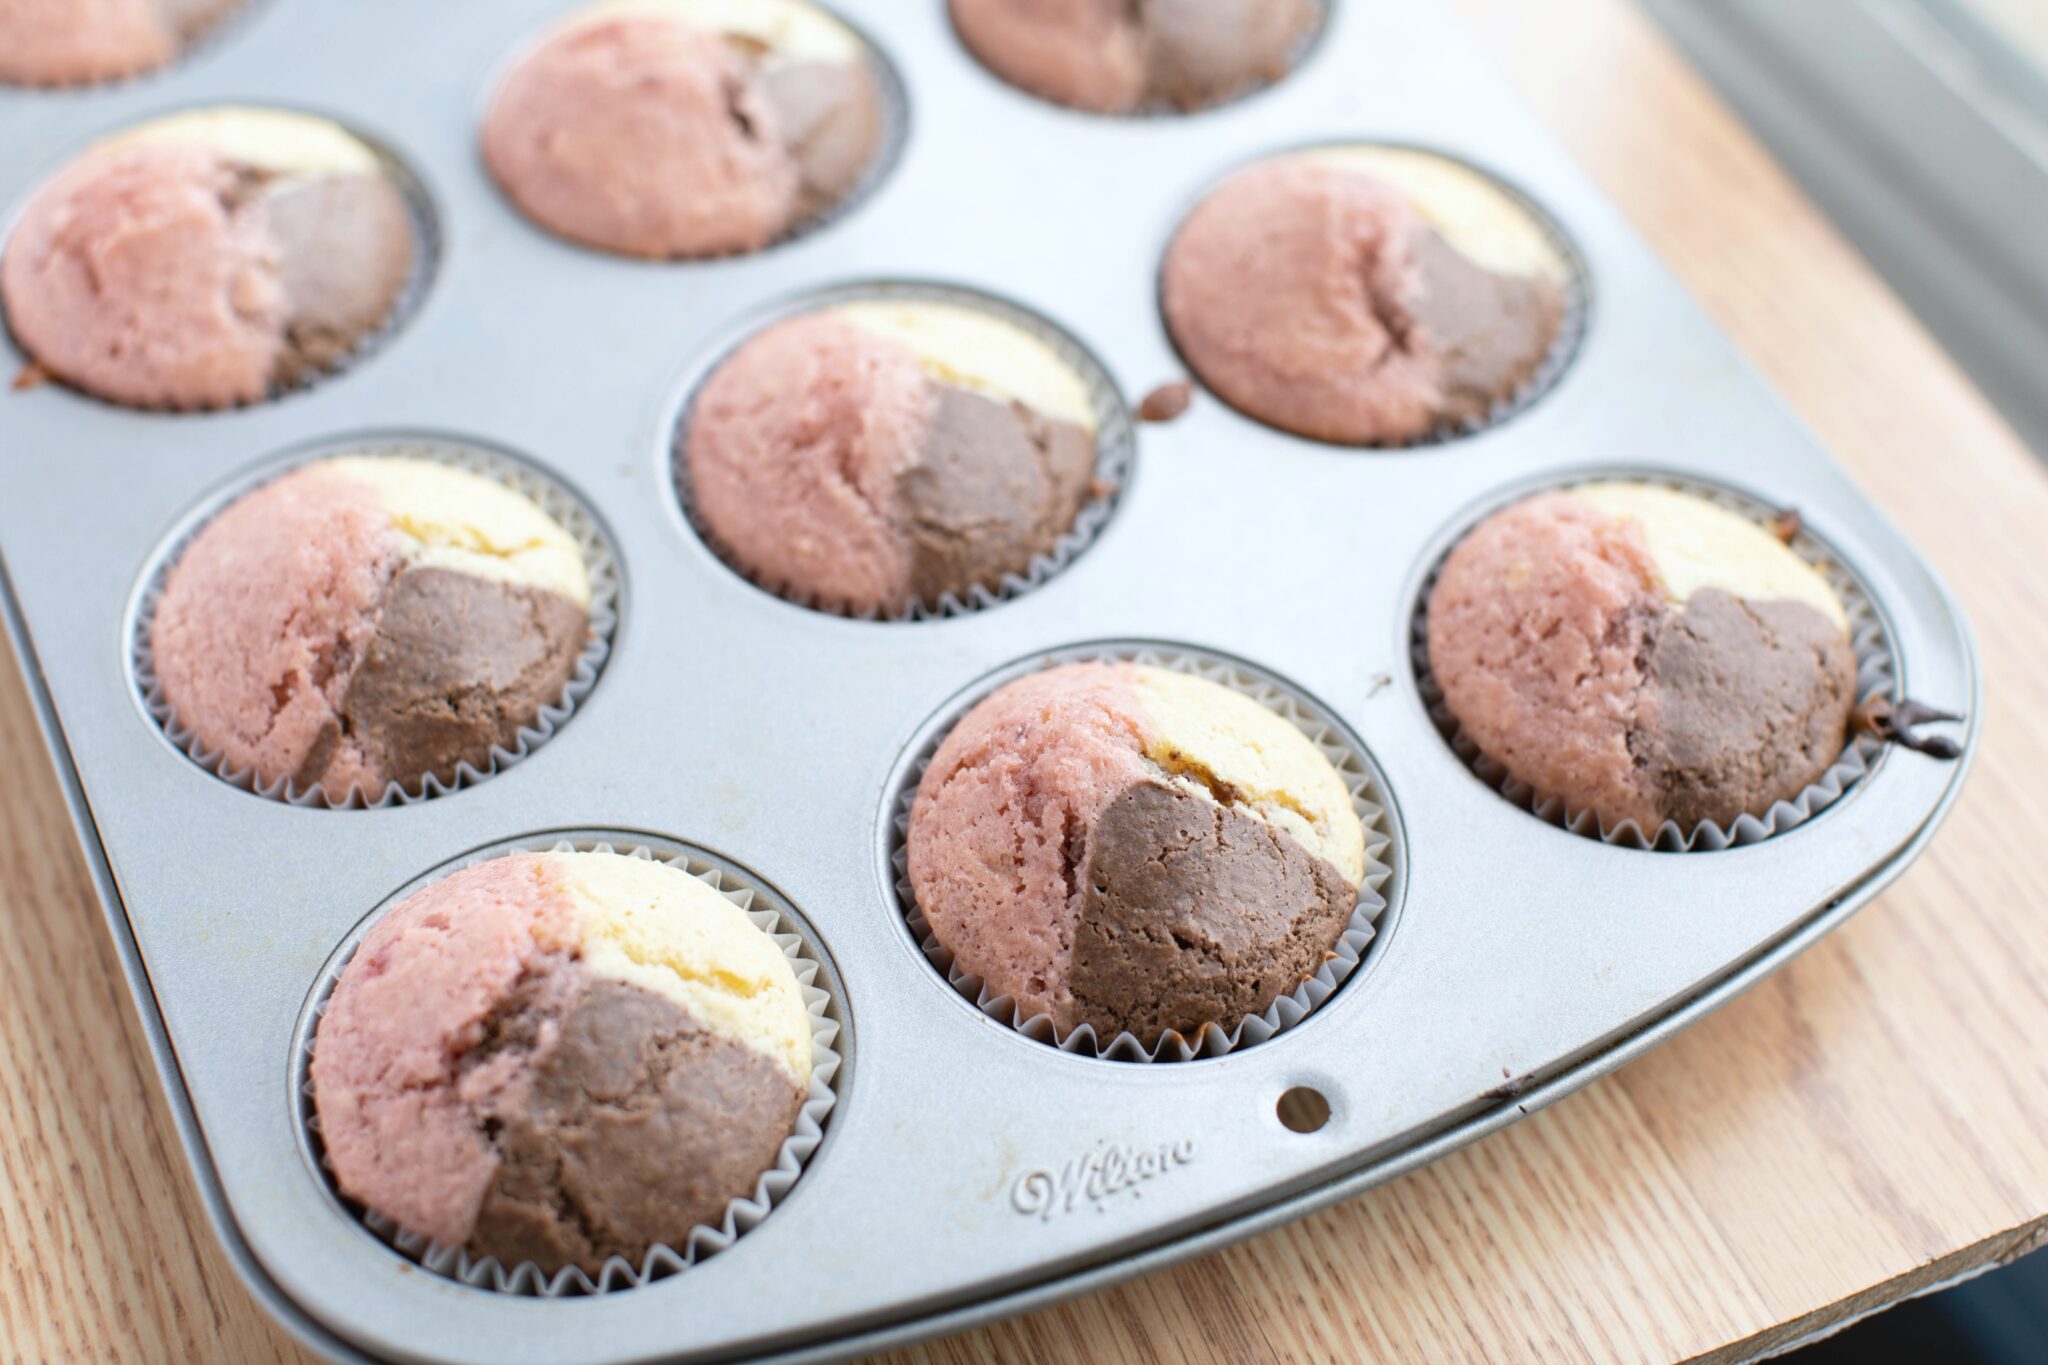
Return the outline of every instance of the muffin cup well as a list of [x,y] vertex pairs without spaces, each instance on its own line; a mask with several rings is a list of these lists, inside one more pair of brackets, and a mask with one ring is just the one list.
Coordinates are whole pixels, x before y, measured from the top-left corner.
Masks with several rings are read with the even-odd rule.
[[[1173,1062],[1221,1056],[1266,1041],[1301,1022],[1357,972],[1373,940],[1385,932],[1385,912],[1399,901],[1401,872],[1405,862],[1386,784],[1364,748],[1342,724],[1297,689],[1247,663],[1208,652],[1159,643],[1113,641],[1055,650],[996,672],[953,700],[932,724],[893,787],[886,814],[886,858],[898,910],[926,959],[960,995],[989,1017],[1028,1038],[1079,1056],[1122,1062]],[[1171,1029],[1149,1043],[1126,1030],[1104,1040],[1087,1023],[1063,1034],[1046,1013],[1027,1016],[1011,997],[991,992],[979,977],[961,969],[933,933],[917,902],[908,874],[907,832],[918,786],[940,744],[967,711],[1005,684],[1042,669],[1078,662],[1127,662],[1175,670],[1233,689],[1280,715],[1306,734],[1343,778],[1365,834],[1365,872],[1357,902],[1328,959],[1312,976],[1259,1012],[1224,1024],[1211,1022],[1193,1039]]]
[[[1599,815],[1513,778],[1503,765],[1487,757],[1450,712],[1428,658],[1427,613],[1429,599],[1449,552],[1486,516],[1533,494],[1602,481],[1636,482],[1694,495],[1767,527],[1781,511],[1759,499],[1716,484],[1672,474],[1622,471],[1588,473],[1548,484],[1527,487],[1470,519],[1435,559],[1419,590],[1411,618],[1411,660],[1421,697],[1434,724],[1466,766],[1511,803],[1571,832],[1623,848],[1672,852],[1706,852],[1753,844],[1801,825],[1837,802],[1876,765],[1885,745],[1875,736],[1853,730],[1842,752],[1824,772],[1790,801],[1778,801],[1762,816],[1746,813],[1727,826],[1704,820],[1688,828],[1669,820],[1647,832],[1633,819],[1609,826]],[[1825,578],[1846,611],[1857,669],[1856,704],[1897,694],[1898,660],[1883,614],[1866,587],[1835,551],[1802,525],[1790,539],[1790,549]]]
[[[1064,330],[1033,311],[980,291],[943,284],[907,281],[854,284],[807,294],[750,321],[744,333],[727,338],[713,359],[692,376],[686,402],[676,420],[671,445],[671,471],[676,497],[690,527],[720,561],[752,585],[804,608],[852,619],[889,622],[928,621],[958,617],[1022,597],[1058,575],[1091,545],[1115,511],[1135,462],[1135,425],[1120,392],[1099,360]],[[897,610],[863,609],[805,592],[749,571],[729,552],[699,514],[692,497],[687,438],[697,396],[713,374],[744,343],[772,325],[834,306],[864,300],[931,302],[976,309],[1017,327],[1048,346],[1081,378],[1089,393],[1096,420],[1094,486],[1071,525],[1048,552],[1034,557],[1021,574],[1009,573],[995,586],[975,585],[965,597],[950,593]]]
[[[403,805],[460,790],[514,766],[555,735],[594,688],[608,658],[617,624],[621,582],[617,556],[607,532],[590,510],[566,488],[525,463],[487,447],[455,440],[376,436],[327,442],[271,465],[212,500],[200,516],[188,521],[153,559],[131,613],[129,664],[141,705],[169,741],[202,768],[231,785],[269,799],[304,807],[352,809]],[[430,774],[411,787],[393,781],[374,794],[355,788],[344,801],[330,800],[320,788],[300,791],[287,778],[261,783],[252,771],[232,769],[220,753],[205,750],[194,732],[181,724],[162,691],[154,667],[151,632],[168,574],[199,532],[225,507],[288,472],[345,453],[430,460],[488,477],[530,498],[579,544],[590,581],[589,634],[560,700],[541,709],[531,725],[519,729],[514,746],[495,746],[485,767],[462,762],[450,783]]]
[[[842,1024],[829,969],[779,895],[744,869],[680,842],[593,832],[512,840],[477,851],[436,869],[390,896],[352,931],[324,968],[300,1020],[292,1056],[291,1086],[302,1152],[335,1207],[396,1252],[432,1272],[479,1289],[525,1297],[562,1298],[621,1291],[661,1280],[726,1249],[765,1219],[795,1184],[820,1144],[837,1095],[833,1086],[843,1058],[837,1046]],[[388,1218],[354,1203],[340,1192],[327,1161],[314,1102],[311,1071],[319,1022],[343,973],[370,928],[412,892],[491,858],[519,852],[610,852],[662,861],[702,880],[739,907],[780,946],[795,972],[812,1025],[812,1075],[793,1130],[780,1147],[776,1162],[760,1176],[751,1196],[730,1200],[719,1223],[695,1226],[680,1244],[655,1244],[636,1266],[615,1255],[594,1279],[578,1266],[565,1266],[550,1275],[530,1261],[507,1267],[493,1257],[474,1258],[461,1247],[444,1245],[399,1228]]]
[[[35,375],[89,401],[132,411],[179,415],[202,415],[265,405],[336,379],[378,352],[408,325],[424,300],[440,264],[443,240],[433,200],[421,178],[393,148],[350,122],[318,111],[268,105],[329,120],[369,150],[403,201],[413,237],[414,252],[407,276],[384,319],[359,337],[347,353],[329,368],[309,370],[285,382],[273,382],[260,397],[243,403],[181,404],[166,402],[148,404],[126,403],[72,384],[45,370],[0,309],[0,320],[25,362],[24,375]],[[0,254],[9,248],[23,212],[49,182],[77,161],[73,156],[35,184],[8,216]],[[175,106],[111,132],[109,136],[138,129],[161,118],[219,107],[218,102]],[[203,44],[245,21],[245,15],[237,12],[199,41]],[[165,68],[125,79],[150,80],[181,63],[187,54],[182,52]],[[244,11],[266,6],[271,0],[250,0]],[[77,150],[80,157],[91,151],[90,145]]]
[[[1587,333],[1593,301],[1593,285],[1586,259],[1558,219],[1526,191],[1476,162],[1421,144],[1355,139],[1321,139],[1280,148],[1232,165],[1207,184],[1183,208],[1161,252],[1155,295],[1161,328],[1194,381],[1215,400],[1253,422],[1292,438],[1340,450],[1408,450],[1444,445],[1484,433],[1523,413],[1548,394],[1575,362]],[[1165,262],[1188,216],[1235,175],[1259,165],[1297,155],[1348,147],[1378,147],[1428,156],[1481,178],[1530,220],[1563,264],[1564,274],[1558,282],[1564,303],[1558,330],[1541,364],[1514,392],[1496,402],[1485,416],[1471,420],[1441,423],[1430,431],[1407,440],[1348,443],[1303,435],[1230,401],[1214,389],[1182,348],[1167,318],[1165,303]]]

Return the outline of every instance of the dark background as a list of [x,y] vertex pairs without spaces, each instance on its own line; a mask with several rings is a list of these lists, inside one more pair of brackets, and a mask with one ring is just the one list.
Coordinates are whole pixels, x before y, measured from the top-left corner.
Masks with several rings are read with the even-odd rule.
[[1862,1321],[1837,1334],[1783,1357],[1796,1365],[1902,1365],[1938,1362],[1942,1365],[2039,1365],[2048,1359],[2048,1254],[2038,1253],[1939,1293],[1910,1301]]

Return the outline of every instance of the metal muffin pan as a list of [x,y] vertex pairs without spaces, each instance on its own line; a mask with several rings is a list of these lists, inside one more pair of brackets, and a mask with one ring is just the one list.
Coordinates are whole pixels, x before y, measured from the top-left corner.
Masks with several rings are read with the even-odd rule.
[[[845,1355],[1036,1305],[1221,1244],[1368,1186],[1507,1122],[1639,1052],[1784,961],[1895,877],[1955,798],[1963,763],[1896,750],[1822,816],[1785,835],[1721,853],[1635,853],[1557,830],[1491,792],[1454,754],[1429,719],[1407,654],[1415,597],[1445,537],[1512,485],[1598,466],[1699,475],[1800,511],[1872,591],[1914,698],[1973,715],[1979,682],[1969,634],[1946,592],[1894,529],[1801,430],[1430,0],[1341,0],[1305,65],[1273,89],[1190,118],[1099,119],[1046,106],[988,76],[956,44],[939,0],[845,0],[904,80],[909,136],[894,170],[849,214],[759,256],[668,266],[618,260],[556,242],[521,220],[486,180],[474,148],[489,80],[557,0],[357,0],[352,5],[269,4],[163,77],[94,91],[0,93],[0,203],[15,213],[37,184],[96,135],[180,105],[267,101],[340,116],[402,155],[432,197],[443,237],[439,271],[410,321],[351,370],[275,402],[210,416],[131,413],[52,385],[0,397],[7,614],[206,1204],[249,1286],[300,1336],[337,1358],[520,1362]],[[1013,299],[1067,330],[1104,363],[1128,402],[1181,372],[1155,308],[1157,261],[1183,210],[1224,169],[1270,149],[1351,136],[1436,146],[1498,172],[1554,215],[1586,260],[1592,304],[1577,359],[1540,402],[1480,435],[1414,451],[1341,450],[1277,434],[1203,395],[1181,420],[1141,431],[1133,475],[1088,553],[1035,591],[952,620],[904,624],[850,621],[777,600],[733,575],[691,532],[670,485],[672,425],[735,318],[847,280],[941,279]],[[424,1272],[370,1237],[331,1200],[300,1154],[294,1029],[324,964],[370,909],[429,868],[501,840],[594,826],[683,841],[743,864],[788,899],[841,975],[844,1066],[824,1143],[785,1200],[732,1249],[650,1286],[549,1301],[486,1292]],[[1303,692],[1360,739],[1385,779],[1403,875],[1366,965],[1310,1017],[1266,1043],[1216,1059],[1139,1067],[1062,1054],[978,1014],[923,957],[898,917],[880,848],[903,753],[950,697],[1019,657],[1107,638],[1153,640],[1245,659]],[[621,558],[620,620],[604,676],[557,737],[518,766],[449,796],[372,812],[299,809],[221,783],[167,743],[131,686],[124,624],[156,547],[212,491],[298,447],[364,431],[475,440],[522,455],[570,486],[608,527]],[[1331,1118],[1305,1135],[1281,1124],[1275,1102],[1295,1086],[1320,1091]]]

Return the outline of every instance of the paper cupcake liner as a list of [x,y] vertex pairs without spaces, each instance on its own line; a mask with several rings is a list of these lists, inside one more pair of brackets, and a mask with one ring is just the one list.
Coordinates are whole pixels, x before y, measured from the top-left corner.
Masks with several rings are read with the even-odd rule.
[[1404,450],[1440,446],[1484,433],[1521,414],[1547,395],[1576,361],[1587,331],[1593,292],[1586,260],[1559,221],[1535,198],[1487,167],[1433,147],[1389,141],[1353,138],[1308,142],[1275,149],[1234,166],[1207,185],[1187,213],[1238,171],[1294,155],[1341,147],[1382,147],[1418,152],[1463,169],[1487,182],[1537,227],[1566,269],[1559,282],[1563,306],[1557,333],[1540,365],[1513,393],[1500,400],[1481,418],[1440,423],[1429,432],[1409,439],[1353,443],[1325,440],[1300,434],[1233,403],[1215,391],[1183,353],[1166,320],[1163,280],[1166,251],[1171,249],[1172,236],[1160,254],[1158,309],[1163,328],[1189,373],[1212,398],[1253,421],[1293,438],[1342,450]]
[[[438,268],[442,251],[442,236],[432,200],[424,184],[405,160],[379,139],[344,120],[320,113],[370,150],[404,202],[413,232],[415,251],[408,275],[384,320],[363,334],[343,357],[329,367],[312,369],[285,382],[272,383],[261,396],[247,402],[183,404],[168,401],[148,404],[117,401],[73,384],[41,368],[35,355],[8,323],[9,338],[27,362],[26,369],[47,374],[48,380],[87,400],[131,411],[181,415],[200,415],[258,407],[304,391],[340,376],[377,352],[403,329],[416,314]],[[126,126],[131,129],[174,113],[220,107],[217,102],[179,106]],[[211,43],[214,35],[240,22],[239,16],[230,16],[199,42]],[[127,80],[148,80],[162,72],[141,73]],[[175,68],[186,56],[181,52],[164,70]],[[249,10],[268,4],[270,0],[250,0]],[[52,178],[47,177],[30,192],[30,199]],[[99,89],[100,85],[64,88]]]
[[[1513,778],[1503,765],[1487,757],[1451,714],[1427,656],[1427,608],[1429,599],[1454,540],[1431,568],[1422,585],[1411,618],[1411,659],[1421,696],[1432,720],[1462,762],[1510,802],[1567,831],[1623,848],[1669,852],[1707,852],[1754,844],[1802,825],[1838,801],[1874,767],[1885,745],[1868,733],[1854,733],[1834,763],[1790,801],[1779,800],[1762,816],[1745,813],[1728,826],[1705,820],[1687,828],[1670,819],[1647,833],[1632,819],[1608,826],[1598,814]],[[1839,555],[1803,526],[1790,542],[1795,553],[1823,576],[1845,607],[1857,667],[1856,702],[1896,696],[1898,671],[1895,647],[1874,597]],[[1515,500],[1552,488],[1562,490],[1597,480],[1645,483],[1697,496],[1766,526],[1780,510],[1758,499],[1715,484],[1671,474],[1623,473],[1580,475],[1547,487],[1522,489]]]
[[[700,539],[729,569],[758,588],[805,608],[851,619],[892,622],[927,621],[957,617],[1021,597],[1052,579],[1088,548],[1113,515],[1135,460],[1135,427],[1125,403],[1100,361],[1054,323],[1018,305],[969,289],[915,282],[855,284],[807,295],[772,315],[757,320],[696,377],[689,399],[677,421],[672,444],[671,469],[675,490],[686,520]],[[1047,552],[1033,558],[1022,573],[1008,573],[994,586],[975,585],[965,596],[949,593],[893,611],[857,607],[804,591],[751,571],[729,551],[699,514],[691,492],[687,444],[697,393],[736,348],[771,325],[839,304],[866,299],[908,300],[950,304],[984,311],[1023,330],[1049,346],[1080,377],[1089,392],[1096,418],[1095,491],[1083,504],[1072,525]]]
[[[1404,861],[1396,839],[1385,782],[1361,744],[1337,720],[1295,688],[1249,664],[1200,651],[1161,644],[1109,642],[1054,651],[993,675],[951,706],[904,772],[890,806],[888,856],[899,910],[925,957],[951,986],[986,1015],[1027,1037],[1073,1054],[1118,1062],[1172,1062],[1219,1056],[1266,1041],[1301,1022],[1329,998],[1358,970],[1386,909],[1398,896],[1397,874]],[[1194,1039],[1172,1030],[1149,1043],[1126,1030],[1105,1040],[1087,1023],[1062,1034],[1047,1013],[1028,1015],[1012,997],[991,992],[980,977],[961,969],[933,932],[918,904],[908,873],[907,843],[911,809],[921,780],[942,740],[971,708],[1006,683],[1044,668],[1079,662],[1128,662],[1178,670],[1233,689],[1282,716],[1311,739],[1344,780],[1365,833],[1366,867],[1357,902],[1326,963],[1292,991],[1275,999],[1264,1011],[1224,1024],[1209,1022]]]
[[[231,785],[262,797],[301,807],[355,809],[404,805],[461,790],[516,765],[556,735],[595,686],[608,658],[616,626],[620,583],[617,555],[597,517],[566,488],[519,461],[483,447],[440,439],[375,438],[329,442],[270,467],[218,499],[155,558],[138,598],[130,640],[130,668],[143,707],[169,741],[202,768]],[[589,634],[560,700],[542,708],[532,723],[518,730],[513,746],[494,746],[485,767],[461,762],[451,782],[430,774],[412,787],[392,781],[375,795],[355,787],[345,801],[330,800],[321,789],[299,790],[288,778],[259,783],[253,771],[231,767],[220,752],[205,749],[196,733],[181,723],[163,693],[154,668],[151,633],[168,574],[201,530],[226,506],[287,472],[344,453],[432,460],[491,478],[530,498],[578,542],[590,580]]]
[[[740,867],[678,841],[649,842],[623,833],[610,837],[591,834],[511,840],[448,863],[390,897],[350,933],[323,971],[300,1022],[293,1057],[292,1087],[302,1152],[335,1207],[401,1256],[436,1274],[479,1289],[532,1298],[565,1298],[617,1292],[662,1280],[724,1250],[763,1221],[797,1181],[821,1142],[836,1099],[834,1082],[842,1060],[837,1044],[842,1025],[830,988],[832,978],[798,920],[779,896]],[[794,969],[812,1025],[812,1073],[805,1100],[774,1164],[760,1176],[751,1195],[730,1200],[718,1222],[694,1226],[680,1244],[654,1244],[637,1265],[614,1255],[594,1278],[574,1265],[549,1274],[530,1261],[510,1266],[400,1229],[393,1221],[354,1202],[340,1191],[326,1156],[313,1097],[311,1069],[319,1023],[342,974],[370,928],[413,891],[489,859],[517,852],[613,852],[662,861],[700,879],[738,906],[781,947]]]

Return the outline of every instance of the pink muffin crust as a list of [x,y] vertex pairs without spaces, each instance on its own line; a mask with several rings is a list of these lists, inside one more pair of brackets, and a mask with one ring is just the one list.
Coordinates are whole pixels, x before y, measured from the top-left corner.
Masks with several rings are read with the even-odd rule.
[[911,550],[888,515],[895,478],[929,432],[932,412],[926,382],[913,354],[839,319],[815,314],[774,326],[749,341],[709,379],[693,413],[690,440],[691,495],[694,505],[732,554],[766,582],[824,588],[851,605],[878,606],[896,601],[909,576]]
[[550,37],[507,76],[494,98],[483,132],[483,155],[494,178],[525,215],[558,236],[621,254],[655,259],[715,256],[757,250],[788,234],[803,219],[825,211],[852,189],[874,157],[880,138],[880,97],[864,64],[798,63],[768,66],[740,44],[667,15],[633,14],[595,20]]
[[1252,167],[1203,201],[1185,222],[1168,252],[1163,279],[1164,305],[1174,337],[1208,384],[1233,405],[1259,415],[1286,413],[1286,427],[1323,440],[1354,441],[1376,433],[1422,433],[1432,425],[1439,395],[1437,361],[1430,340],[1410,325],[1399,304],[1417,288],[1413,212],[1400,192],[1362,176],[1299,160]]
[[536,1012],[557,1019],[576,983],[568,971],[577,936],[568,898],[546,885],[538,857],[517,855],[492,860],[422,889],[371,930],[336,988],[319,1031],[313,1073],[323,1143],[344,1190],[367,1199],[402,1226],[445,1244],[461,1245],[473,1229],[498,1163],[473,1114],[480,1108],[521,1108],[534,1076],[519,1051],[478,1057],[494,1012],[520,981],[539,983]]
[[[402,563],[399,545],[388,535],[388,516],[368,487],[315,464],[284,476],[223,509],[181,557],[166,586],[152,629],[152,657],[162,691],[183,725],[201,736],[231,770],[254,772],[264,783],[293,776],[339,713],[352,662],[366,653],[384,599]],[[343,799],[355,788],[382,788],[383,780],[359,750],[343,749],[319,777],[331,798]]]
[[1430,663],[1453,712],[1481,749],[1540,792],[1573,794],[1579,804],[1652,829],[1660,819],[1628,747],[1646,689],[1648,633],[1663,609],[1653,589],[1655,569],[1640,525],[1611,518],[1563,492],[1529,498],[1484,522],[1453,549],[1430,599],[1428,630]]
[[[1066,995],[1078,904],[1068,878],[1074,837],[1091,825],[1120,792],[1151,777],[1136,726],[1141,706],[1116,666],[1085,663],[1028,675],[984,699],[949,733],[920,782],[908,839],[909,873],[920,907],[938,938],[994,990],[1026,1002],[1027,1012],[1052,1012]],[[983,850],[1008,849],[1005,859],[985,858]]]
[[235,170],[206,149],[194,146],[138,145],[90,153],[39,193],[9,241],[0,275],[10,326],[43,367],[81,388],[128,405],[213,407],[253,401],[265,394],[280,354],[287,304],[274,249],[258,216],[237,211]]
[[242,2],[238,0],[0,0],[0,83],[59,86],[120,79],[159,67],[172,60],[183,44],[194,39]]
[[484,128],[484,155],[494,176],[527,215],[558,235],[619,252],[653,258],[710,255],[757,249],[782,233],[796,210],[797,169],[777,140],[773,114],[737,56],[718,36],[661,18],[635,15],[593,24],[551,40],[516,68],[501,87]]

